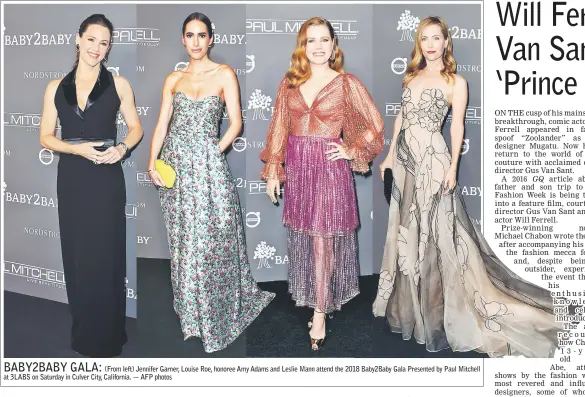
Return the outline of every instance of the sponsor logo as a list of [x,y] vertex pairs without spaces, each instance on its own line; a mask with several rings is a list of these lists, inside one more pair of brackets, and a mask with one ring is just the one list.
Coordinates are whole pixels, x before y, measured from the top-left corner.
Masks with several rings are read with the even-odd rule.
[[247,227],[251,228],[255,228],[256,227],[260,224],[261,220],[260,212],[250,212],[246,213],[246,223]]
[[[261,180],[253,181],[249,181],[243,178],[236,178],[235,180],[237,188],[241,188],[246,190],[250,195],[266,194],[266,182]],[[285,188],[284,186],[281,186],[280,191],[281,191],[281,195],[284,194]]]
[[34,228],[24,227],[24,233],[30,235],[35,236],[52,238],[59,239],[60,237],[60,232],[55,232],[51,230],[45,229]]
[[54,71],[25,71],[23,72],[24,76],[24,79],[48,79],[50,80],[62,78],[66,76],[68,72]]
[[7,156],[11,156],[11,152],[10,149],[5,149],[4,151],[4,155]]
[[401,31],[401,37],[400,41],[414,41],[413,32],[415,32],[420,22],[420,19],[412,14],[410,10],[405,10],[401,15],[397,26],[397,30]]
[[136,163],[135,161],[130,159],[126,159],[121,162],[122,166],[122,167],[127,168],[136,168]]
[[467,64],[457,64],[457,72],[482,73],[482,67],[481,65]]
[[5,202],[9,202],[43,207],[58,208],[58,200],[55,198],[47,197],[37,193],[30,194],[26,193],[20,193],[10,192],[4,191]]
[[[37,113],[6,112],[4,114],[4,127],[13,127],[24,128],[28,131],[32,131],[37,132],[40,127],[41,119],[42,115]],[[61,128],[58,118],[55,130],[60,130]]]
[[[420,22],[420,18],[413,15],[410,10],[405,10],[401,15],[397,26],[397,30],[401,31],[401,36],[400,41],[409,41],[414,42],[414,36]],[[482,32],[481,28],[473,29],[467,28],[463,28],[459,26],[451,26],[449,29],[452,39],[482,39]]]
[[[222,119],[225,120],[229,120],[229,116],[227,108],[224,107],[224,109],[222,115]],[[242,109],[241,111],[242,123],[246,123],[246,113],[245,109]]]
[[125,209],[125,214],[127,219],[137,219],[138,215],[138,210],[141,208],[146,208],[146,203],[142,202],[139,202],[135,204],[127,203]]
[[133,45],[131,44],[142,46],[151,47],[155,47],[159,45],[160,41],[158,34],[159,29],[147,28],[121,28],[119,29],[115,29],[113,34],[112,41],[114,44]]
[[480,226],[481,226],[482,222],[481,224],[481,219],[471,218],[470,219],[473,225]]
[[65,289],[65,277],[63,271],[54,270],[26,264],[9,261],[4,261],[4,274],[23,278],[28,282],[57,288],[61,289]]
[[219,44],[238,45],[246,44],[245,40],[246,36],[245,34],[227,34],[217,33],[216,30],[215,24],[212,23],[213,37],[213,44],[215,45]]
[[385,116],[388,117],[395,117],[400,113],[401,107],[401,103],[397,102],[396,103],[390,102],[386,102],[385,105]]
[[469,151],[470,147],[470,142],[469,144],[470,139],[466,138],[467,139],[463,139],[463,141],[461,151],[461,155],[464,155]]
[[276,251],[275,247],[267,245],[265,241],[262,241],[256,248],[254,254],[254,259],[258,259],[258,269],[265,268],[272,268],[272,267],[269,261],[273,259]]
[[256,89],[249,98],[247,110],[253,109],[252,120],[270,120],[266,117],[266,113],[270,112],[271,117],[273,112],[273,107],[271,107],[272,98],[268,95],[264,95],[260,89]]
[[154,186],[153,182],[152,182],[148,173],[149,172],[137,172],[136,177],[137,183],[139,186],[152,187]]
[[264,149],[266,144],[266,141],[258,141],[248,140],[247,138],[243,137],[238,137],[232,142],[232,146],[234,150],[238,152],[242,152],[246,150],[247,148],[251,148]]
[[135,204],[129,204],[127,203],[125,207],[125,215],[127,219],[137,219],[138,213],[138,206]]
[[184,70],[188,67],[189,63],[187,62],[179,62],[175,65],[174,70],[175,71]]
[[54,160],[54,152],[51,150],[44,148],[42,148],[39,153],[38,157],[40,162],[44,165],[51,165]]
[[462,195],[473,196],[481,196],[481,187],[473,186],[463,186],[461,189],[461,193]]
[[117,66],[110,66],[106,68],[108,69],[107,70],[111,72],[113,75],[120,76],[119,69],[121,69]]
[[4,45],[9,46],[41,46],[64,45],[70,45],[73,41],[73,34],[66,33],[46,34],[38,32],[28,34],[4,35]]
[[150,107],[143,107],[137,106],[136,108],[139,116],[146,116]]
[[465,39],[482,40],[482,28],[474,29],[462,28],[458,26],[453,26],[449,28],[452,39]]
[[261,269],[266,268],[266,269],[273,268],[274,265],[288,265],[289,260],[287,255],[283,256],[275,256],[276,248],[267,244],[264,240],[259,244],[258,244],[254,252],[254,259],[258,260],[258,264],[257,269]]
[[[481,106],[467,106],[466,110],[465,119],[465,123],[468,124],[481,124],[482,114],[482,110]],[[452,120],[452,114],[450,113],[447,118],[447,119],[450,123]]]
[[246,55],[247,60],[246,63],[246,73],[251,73],[255,68],[255,55]]
[[142,244],[147,245],[152,237],[142,236],[137,236],[137,244]]
[[4,197],[5,193],[7,186],[6,182],[2,182],[2,194]]
[[400,75],[405,73],[408,63],[407,58],[402,58],[398,57],[398,58],[393,59],[390,66],[392,71],[396,74]]
[[[279,34],[284,34],[297,35],[300,29],[305,20],[264,19],[246,19],[246,33],[252,35]],[[330,19],[329,21],[339,39],[354,39],[358,36],[359,32],[357,28],[358,22],[357,20],[334,20]]]
[[237,137],[232,143],[232,148],[237,152],[243,152],[246,148],[247,147],[246,138],[241,137]]

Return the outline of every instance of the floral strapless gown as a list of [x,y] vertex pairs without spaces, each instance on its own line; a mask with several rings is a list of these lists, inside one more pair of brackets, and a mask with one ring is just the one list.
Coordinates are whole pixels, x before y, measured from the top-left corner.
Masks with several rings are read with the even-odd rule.
[[418,343],[426,345],[428,351],[438,351],[449,347],[454,351],[479,351],[493,356],[520,355],[528,357],[552,357],[558,344],[557,332],[563,328],[555,320],[551,295],[549,291],[523,280],[508,268],[497,258],[480,232],[470,221],[459,191],[444,195],[443,182],[451,161],[451,156],[440,130],[450,106],[443,91],[439,89],[419,89],[415,91],[405,87],[402,97],[402,126],[397,140],[392,197],[389,212],[389,222],[377,297],[373,305],[374,315],[387,317],[391,331],[403,334],[403,339],[415,338]]
[[169,131],[164,141],[161,159],[174,168],[177,174],[175,185],[172,189],[160,188],[161,205],[168,235],[171,259],[171,275],[174,298],[173,307],[179,317],[184,338],[196,337],[201,338],[206,353],[221,350],[233,342],[270,302],[274,298],[274,294],[260,290],[252,276],[247,255],[243,220],[237,190],[226,159],[219,146],[219,123],[222,117],[224,105],[220,97],[213,96],[197,101],[192,100],[179,91],[173,97],[173,115]]

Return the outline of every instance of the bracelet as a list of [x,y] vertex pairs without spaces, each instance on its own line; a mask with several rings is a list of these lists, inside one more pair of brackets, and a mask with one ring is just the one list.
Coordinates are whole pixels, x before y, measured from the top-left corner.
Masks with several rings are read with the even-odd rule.
[[148,174],[149,173],[153,171],[155,171],[155,168],[147,170]]
[[124,149],[124,154],[127,153],[128,149],[128,147],[124,142],[120,142],[119,144],[118,142],[118,146],[122,146]]

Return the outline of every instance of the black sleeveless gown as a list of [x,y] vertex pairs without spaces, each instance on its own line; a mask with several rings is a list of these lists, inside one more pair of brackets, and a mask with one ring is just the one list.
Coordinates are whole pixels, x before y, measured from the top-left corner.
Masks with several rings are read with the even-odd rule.
[[[113,357],[119,355],[127,339],[125,328],[126,296],[125,276],[126,272],[126,220],[125,215],[126,193],[125,182],[121,163],[109,164],[96,164],[80,156],[61,153],[58,166],[57,186],[58,208],[62,254],[68,300],[73,322],[71,340],[72,349],[80,354],[91,357]],[[117,139],[116,118],[120,103],[112,74],[102,65],[98,79],[87,101],[86,109],[82,111],[78,106],[75,83],[75,69],[62,80],[56,92],[55,102],[62,130],[62,139],[83,138]]]

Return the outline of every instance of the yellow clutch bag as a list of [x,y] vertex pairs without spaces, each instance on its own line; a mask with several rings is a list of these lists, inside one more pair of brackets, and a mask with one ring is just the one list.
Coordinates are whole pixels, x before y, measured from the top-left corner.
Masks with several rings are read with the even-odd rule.
[[176,173],[172,166],[169,165],[162,160],[158,159],[155,162],[155,169],[160,175],[165,185],[165,187],[169,189],[173,187],[175,182],[176,177]]

